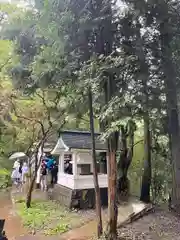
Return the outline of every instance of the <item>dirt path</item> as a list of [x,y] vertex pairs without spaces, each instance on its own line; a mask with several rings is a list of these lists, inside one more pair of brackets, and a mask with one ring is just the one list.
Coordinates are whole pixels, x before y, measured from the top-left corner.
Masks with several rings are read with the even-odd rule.
[[4,229],[8,238],[8,240],[38,240],[40,239],[36,237],[31,235],[28,235],[27,231],[24,228],[19,217],[16,215],[14,210],[13,209],[10,193],[1,193],[0,196],[0,219],[5,219],[5,227]]
[[15,236],[19,236],[25,234],[25,231],[21,224],[20,220],[15,214],[13,211],[12,207],[12,203],[10,198],[10,194],[6,194],[8,193],[4,194],[1,194],[0,199],[0,218],[6,220],[5,223],[5,230],[7,235],[9,239],[14,239]]
[[[97,234],[97,222],[94,220],[93,220],[81,227],[76,229],[74,229],[62,235],[62,240],[88,240],[90,239]],[[140,202],[135,199],[131,199],[130,202],[123,205],[119,206],[118,211],[118,224],[119,224],[125,221],[132,213],[136,213],[141,211],[146,205]],[[103,219],[103,223],[104,227],[106,227],[107,217],[107,211],[104,211],[102,215]]]
[[5,227],[4,229],[8,238],[8,240],[58,240],[58,238],[56,237],[48,237],[37,235],[34,236],[28,233],[26,229],[23,226],[20,219],[15,212],[12,201],[12,195],[9,193],[0,193],[0,219],[5,219]]
[[62,235],[61,240],[87,240],[92,238],[96,233],[96,227],[97,225],[96,221],[90,221],[90,222],[79,228],[75,229],[72,230]]
[[[34,236],[29,234],[23,226],[21,222],[21,219],[18,217],[13,208],[12,197],[10,193],[1,193],[0,196],[0,219],[5,219],[5,225],[4,229],[8,238],[8,240],[59,240],[60,238],[61,237],[54,236],[49,237],[37,235]],[[92,224],[88,225],[89,224],[85,225],[85,233],[89,232],[89,235],[92,236],[92,232],[91,229],[94,229],[96,225],[96,224],[95,220],[92,227]],[[79,236],[78,231],[75,239],[82,240]],[[80,231],[80,235],[82,234]]]
[[124,237],[124,239],[142,240],[180,240],[180,218],[176,216],[175,216],[170,212],[167,211],[169,210],[158,210],[154,213],[150,214],[127,226],[119,230],[119,235],[120,237]]
[[[5,225],[5,229],[8,239],[9,240],[61,240],[59,239],[66,240],[88,240],[92,238],[98,232],[96,231],[97,225],[96,220],[90,220],[90,222],[85,224],[84,226],[74,229],[60,236],[51,237],[47,237],[38,235],[32,236],[34,235],[29,235],[28,233],[22,225],[21,220],[16,214],[14,210],[13,211],[12,196],[9,195],[11,194],[3,194],[0,198],[0,218],[6,220]],[[119,207],[118,210],[118,223],[125,221],[128,217],[130,215],[134,212],[138,212],[142,210],[145,206],[145,205],[133,199],[133,200],[126,204]],[[106,225],[107,219],[107,211],[103,211],[103,218],[104,226]],[[175,237],[171,239],[175,240]],[[130,238],[133,239],[135,238]]]

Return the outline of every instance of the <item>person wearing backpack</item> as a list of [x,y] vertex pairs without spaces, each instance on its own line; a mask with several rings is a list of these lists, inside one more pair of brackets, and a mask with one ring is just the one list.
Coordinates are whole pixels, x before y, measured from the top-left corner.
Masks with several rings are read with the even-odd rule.
[[54,160],[54,163],[51,170],[51,185],[54,186],[54,184],[57,184],[58,176],[58,166],[56,162]]
[[42,191],[46,191],[47,189],[47,167],[45,161],[46,160],[43,160],[41,166],[41,182],[40,180],[41,185],[41,189]]

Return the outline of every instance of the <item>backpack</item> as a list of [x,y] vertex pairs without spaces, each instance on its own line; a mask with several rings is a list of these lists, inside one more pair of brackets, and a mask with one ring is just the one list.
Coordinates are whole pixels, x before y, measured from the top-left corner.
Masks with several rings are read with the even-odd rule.
[[41,170],[41,174],[43,175],[47,175],[47,171],[46,167],[42,167]]

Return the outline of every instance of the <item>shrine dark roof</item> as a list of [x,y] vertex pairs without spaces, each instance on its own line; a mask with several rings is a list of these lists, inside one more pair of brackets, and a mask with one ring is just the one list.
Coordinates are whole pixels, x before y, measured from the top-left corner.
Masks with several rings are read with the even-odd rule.
[[[66,130],[60,132],[60,137],[65,145],[70,149],[91,149],[92,147],[91,133],[90,132],[82,131],[70,131]],[[95,133],[95,145],[97,150],[107,150],[107,146],[106,143],[101,140],[100,139],[100,133]]]

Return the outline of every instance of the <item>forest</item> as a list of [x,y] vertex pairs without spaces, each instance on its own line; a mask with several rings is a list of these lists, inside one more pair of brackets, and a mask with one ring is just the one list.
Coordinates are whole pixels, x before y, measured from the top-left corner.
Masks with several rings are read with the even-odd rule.
[[[12,163],[7,159],[13,152],[20,151],[28,153],[34,142],[43,138],[49,130],[58,131],[62,129],[75,129],[91,131],[92,139],[95,132],[101,132],[101,138],[108,143],[109,163],[109,226],[109,239],[116,239],[117,205],[117,193],[129,189],[143,201],[156,203],[169,202],[172,208],[178,211],[180,204],[180,107],[179,102],[180,74],[179,63],[180,43],[180,30],[178,26],[180,22],[180,4],[178,0],[124,0],[120,1],[106,0],[36,0],[22,6],[0,3],[0,20],[1,24],[0,37],[0,163],[0,188],[8,186],[8,175]],[[116,153],[119,142],[121,147],[121,153]],[[94,170],[96,170],[96,154],[94,154]],[[96,181],[96,193],[98,196],[98,182]]]

